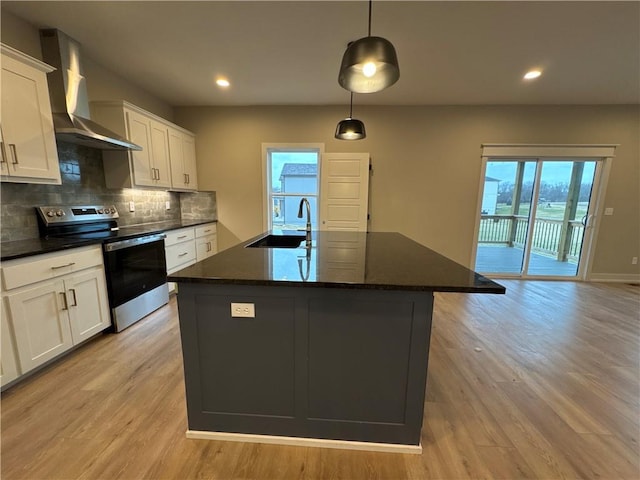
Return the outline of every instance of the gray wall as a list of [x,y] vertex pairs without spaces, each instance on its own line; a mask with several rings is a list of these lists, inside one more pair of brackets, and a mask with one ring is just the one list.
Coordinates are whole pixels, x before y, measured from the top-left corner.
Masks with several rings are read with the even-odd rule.
[[[1,224],[0,237],[1,241],[8,241],[39,237],[34,206],[49,205],[115,205],[120,215],[119,226],[168,220],[217,220],[215,192],[182,193],[150,190],[128,189],[113,190],[106,188],[101,151],[77,145],[58,142],[58,153],[63,185],[44,185],[3,183],[0,190],[1,194],[0,217]],[[135,212],[129,212],[129,201],[135,202]],[[170,201],[170,210],[166,210],[166,201]]]
[[397,231],[465,265],[470,265],[480,182],[482,143],[571,144],[619,144],[612,166],[604,205],[615,209],[614,216],[602,216],[593,265],[593,274],[640,276],[640,266],[631,264],[631,258],[640,254],[640,107],[636,105],[609,105],[575,106],[554,105],[547,106],[359,106],[358,116],[366,125],[368,138],[360,141],[340,141],[333,138],[336,123],[344,117],[344,106],[175,107],[176,121],[197,134],[199,187],[216,191],[221,222],[218,226],[218,239],[221,250],[259,233],[263,230],[262,143],[324,143],[326,152],[369,152],[374,168],[370,186],[371,229],[375,231]]

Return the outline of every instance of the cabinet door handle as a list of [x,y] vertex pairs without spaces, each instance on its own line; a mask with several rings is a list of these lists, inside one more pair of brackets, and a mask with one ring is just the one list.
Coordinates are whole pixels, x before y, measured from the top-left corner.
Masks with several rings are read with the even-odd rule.
[[155,180],[156,178],[156,173],[155,171],[156,169],[152,167],[151,170],[152,175],[152,179]]
[[15,144],[9,144],[9,148],[13,151],[13,162],[11,162],[15,165],[19,163],[18,158],[16,146]]
[[186,252],[179,254],[178,257],[182,257],[188,254],[188,252]]
[[7,155],[6,151],[5,144],[4,142],[0,142],[0,146],[1,156],[0,163],[8,163],[7,160]]
[[187,178],[187,184],[190,184],[190,175],[188,174],[186,174]]
[[68,305],[67,301],[66,292],[59,292],[63,299],[64,307],[63,306],[62,310],[68,310]]
[[185,173],[183,173],[184,181],[185,184],[188,184],[187,178],[187,174]]
[[55,270],[67,267],[74,265],[75,265],[75,262],[71,262],[69,263],[64,265],[56,266],[52,266],[51,269],[54,270]]
[[75,289],[69,289],[70,292],[72,292],[73,298],[73,304],[70,306],[78,306],[77,300],[76,293]]
[[161,179],[160,170],[158,169],[156,169],[157,173],[157,180],[160,180]]

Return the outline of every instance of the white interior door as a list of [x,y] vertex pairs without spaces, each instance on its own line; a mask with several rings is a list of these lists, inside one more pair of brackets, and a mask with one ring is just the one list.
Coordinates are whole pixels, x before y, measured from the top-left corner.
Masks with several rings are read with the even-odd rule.
[[320,229],[332,231],[367,231],[369,176],[369,153],[326,153],[322,155],[320,190]]

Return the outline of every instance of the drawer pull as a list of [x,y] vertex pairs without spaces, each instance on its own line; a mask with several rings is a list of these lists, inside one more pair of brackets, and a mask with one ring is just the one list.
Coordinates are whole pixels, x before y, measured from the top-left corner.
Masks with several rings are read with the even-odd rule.
[[15,165],[19,163],[17,154],[16,145],[14,144],[9,144],[9,148],[13,151],[13,160],[15,161],[11,162]]
[[63,306],[62,310],[68,310],[68,306],[66,294],[65,292],[60,292],[58,293],[62,296],[63,300],[64,308]]
[[73,298],[73,304],[70,306],[78,306],[77,300],[76,293],[75,289],[69,289],[70,292],[72,292]]
[[178,240],[183,239],[188,237],[188,235],[182,235],[177,237]]
[[188,252],[186,252],[179,254],[178,257],[182,257],[188,254]]
[[69,263],[64,265],[56,266],[52,266],[51,269],[54,270],[55,270],[71,266],[75,265],[75,262],[71,262]]
[[212,231],[213,230],[208,229],[206,229],[202,232],[204,233],[208,233]]

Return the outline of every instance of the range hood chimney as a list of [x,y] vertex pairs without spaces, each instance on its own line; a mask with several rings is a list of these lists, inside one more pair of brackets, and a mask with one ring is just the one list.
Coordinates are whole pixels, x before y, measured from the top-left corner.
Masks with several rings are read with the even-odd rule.
[[56,29],[42,29],[40,33],[43,60],[57,69],[48,75],[48,79],[54,126],[56,138],[62,141],[73,143],[104,150],[142,150],[142,148],[108,129],[90,120],[90,115],[87,91],[81,63],[80,44],[62,32]]

